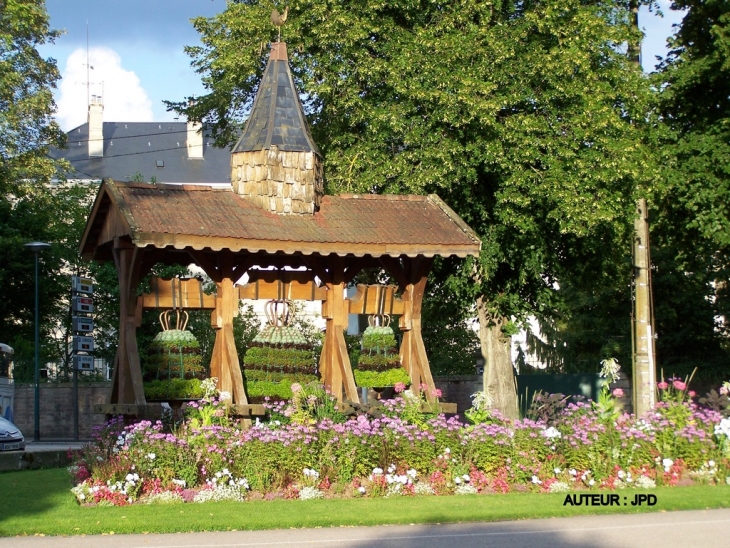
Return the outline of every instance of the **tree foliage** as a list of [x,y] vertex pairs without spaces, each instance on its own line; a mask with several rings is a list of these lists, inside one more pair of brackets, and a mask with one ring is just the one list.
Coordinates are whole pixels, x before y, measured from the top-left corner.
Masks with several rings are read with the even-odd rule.
[[[566,0],[473,2],[467,0],[437,3],[415,0],[342,3],[328,0],[296,0],[289,3],[289,20],[283,30],[296,80],[305,96],[314,136],[324,154],[326,184],[329,192],[439,193],[481,237],[483,246],[478,262],[455,264],[448,283],[465,307],[478,298],[488,325],[504,325],[503,318],[548,315],[560,308],[559,280],[572,268],[585,276],[600,276],[600,265],[614,260],[616,247],[627,244],[636,187],[650,187],[654,172],[642,137],[649,89],[644,77],[623,52],[636,35],[627,2]],[[209,92],[190,106],[181,103],[169,105],[195,119],[205,119],[221,143],[229,143],[250,107],[267,57],[262,53],[275,30],[268,22],[271,3],[254,1],[229,4],[227,10],[214,18],[193,20],[204,46],[187,48]]]
[[658,149],[662,155],[663,183],[657,190],[655,201],[659,206],[652,235],[655,249],[659,249],[656,276],[657,321],[660,328],[657,353],[672,367],[690,369],[700,362],[720,370],[730,365],[728,354],[721,347],[726,344],[727,328],[719,319],[728,315],[728,282],[730,275],[730,127],[730,4],[721,0],[679,0],[672,3],[672,9],[687,10],[683,22],[669,42],[671,50],[655,75],[658,94]]
[[49,145],[62,145],[65,136],[51,117],[55,110],[52,92],[60,76],[54,60],[41,58],[36,47],[55,40],[59,33],[49,28],[49,19],[43,0],[1,0],[0,5],[0,195],[15,190],[15,182],[26,180],[48,180],[55,171],[55,163],[45,156]]

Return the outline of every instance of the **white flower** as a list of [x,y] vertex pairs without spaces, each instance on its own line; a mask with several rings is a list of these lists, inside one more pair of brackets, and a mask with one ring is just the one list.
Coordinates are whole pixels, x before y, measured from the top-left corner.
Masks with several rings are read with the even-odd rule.
[[662,464],[664,468],[665,472],[669,472],[670,469],[674,463],[674,461],[670,458],[665,458],[662,460]]
[[381,475],[383,474],[383,470],[381,468],[377,467],[373,469],[372,474],[377,475]]
[[364,494],[365,494],[366,490],[365,487],[361,486],[358,489],[359,493]]
[[448,447],[444,449],[444,453],[448,455],[451,452],[449,448]]
[[151,461],[155,460],[156,457],[155,453],[150,453],[146,455],[147,459],[151,460]]
[[593,486],[595,484],[595,480],[594,479],[590,479],[588,483],[589,486]]
[[714,431],[715,435],[719,437],[723,435],[730,439],[730,418],[723,418],[717,426],[716,424]]
[[414,469],[409,469],[406,473],[410,478],[415,479],[417,475],[417,471]]
[[554,427],[550,427],[542,431],[542,435],[547,438],[550,439],[561,438],[562,436],[560,432]]
[[550,484],[548,491],[552,493],[566,492],[570,491],[570,486],[564,482],[558,481]]
[[619,470],[617,474],[618,478],[623,480],[626,474],[625,473],[623,470]]
[[466,482],[470,482],[470,476],[468,474],[464,474],[463,476],[462,474],[462,479]]
[[561,469],[558,467],[557,467],[554,469],[554,473],[557,475],[561,473]]
[[226,391],[221,391],[219,394],[219,398],[221,401],[230,400],[232,399],[231,393]]
[[711,460],[707,462],[709,468],[714,468],[715,466],[715,462],[712,460]]
[[542,481],[535,475],[533,475],[531,480],[533,484],[542,484]]
[[458,476],[454,478],[454,482],[457,486],[458,485],[461,483],[461,478],[459,478]]
[[575,476],[577,475],[577,471],[575,469],[571,469],[570,468],[569,473],[571,476]]

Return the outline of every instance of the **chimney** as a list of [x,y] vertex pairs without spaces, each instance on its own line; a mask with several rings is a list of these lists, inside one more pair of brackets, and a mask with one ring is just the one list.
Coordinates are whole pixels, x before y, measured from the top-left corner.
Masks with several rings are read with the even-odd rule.
[[92,95],[90,101],[88,113],[88,126],[89,130],[88,151],[89,158],[98,157],[103,157],[104,142],[103,139],[103,106],[101,96]]
[[201,123],[188,120],[187,123],[187,145],[188,159],[193,160],[204,160],[203,149],[203,142],[202,125]]
[[318,210],[324,192],[322,158],[312,138],[289,68],[286,44],[282,42],[272,43],[269,60],[261,81],[248,121],[242,135],[231,154],[231,179],[234,192],[252,201],[267,211],[279,214],[312,214]]

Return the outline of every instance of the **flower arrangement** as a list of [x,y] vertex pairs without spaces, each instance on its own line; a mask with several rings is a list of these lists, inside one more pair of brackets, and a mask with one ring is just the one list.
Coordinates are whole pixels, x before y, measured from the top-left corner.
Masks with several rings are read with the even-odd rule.
[[293,383],[307,384],[318,380],[313,348],[302,332],[290,324],[295,310],[291,301],[269,301],[266,308],[269,324],[258,333],[250,345],[244,358],[244,374],[249,401],[260,402],[266,397],[289,399],[293,396],[291,389]]
[[393,329],[389,326],[390,320],[389,315],[374,315],[369,318],[369,325],[363,334],[361,343],[362,347],[354,374],[356,384],[361,387],[370,388],[394,386],[400,383],[408,384],[411,378],[401,366]]
[[163,330],[157,334],[149,346],[146,367],[148,380],[159,380],[203,378],[206,372],[203,366],[200,345],[193,333],[185,329],[184,324],[175,329],[169,329],[166,321],[162,320]]
[[343,496],[363,497],[496,494],[516,490],[557,493],[606,489],[650,489],[660,485],[675,485],[693,481],[711,484],[730,483],[730,455],[726,449],[730,434],[730,420],[689,400],[660,402],[653,411],[641,418],[622,413],[616,421],[607,421],[601,409],[589,403],[568,403],[549,424],[541,420],[506,420],[493,411],[486,419],[464,424],[456,417],[421,412],[420,405],[430,394],[414,394],[412,388],[385,402],[383,416],[376,418],[363,415],[348,418],[338,412],[336,401],[322,387],[313,385],[294,386],[294,400],[270,405],[272,418],[245,430],[216,416],[222,405],[213,380],[202,383],[212,413],[208,422],[199,412],[174,432],[166,431],[163,424],[146,421],[127,426],[121,421],[112,421],[98,431],[96,439],[77,455],[71,471],[77,484],[71,490],[80,504],[188,503],[215,500],[249,500],[255,491],[257,498],[313,498]]

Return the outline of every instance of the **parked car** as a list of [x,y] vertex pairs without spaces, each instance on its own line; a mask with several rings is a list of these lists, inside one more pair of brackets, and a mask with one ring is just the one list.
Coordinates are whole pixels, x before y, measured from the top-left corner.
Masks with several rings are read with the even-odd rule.
[[25,447],[25,441],[23,436],[18,427],[11,422],[1,417],[0,418],[0,451],[17,450],[23,450]]

